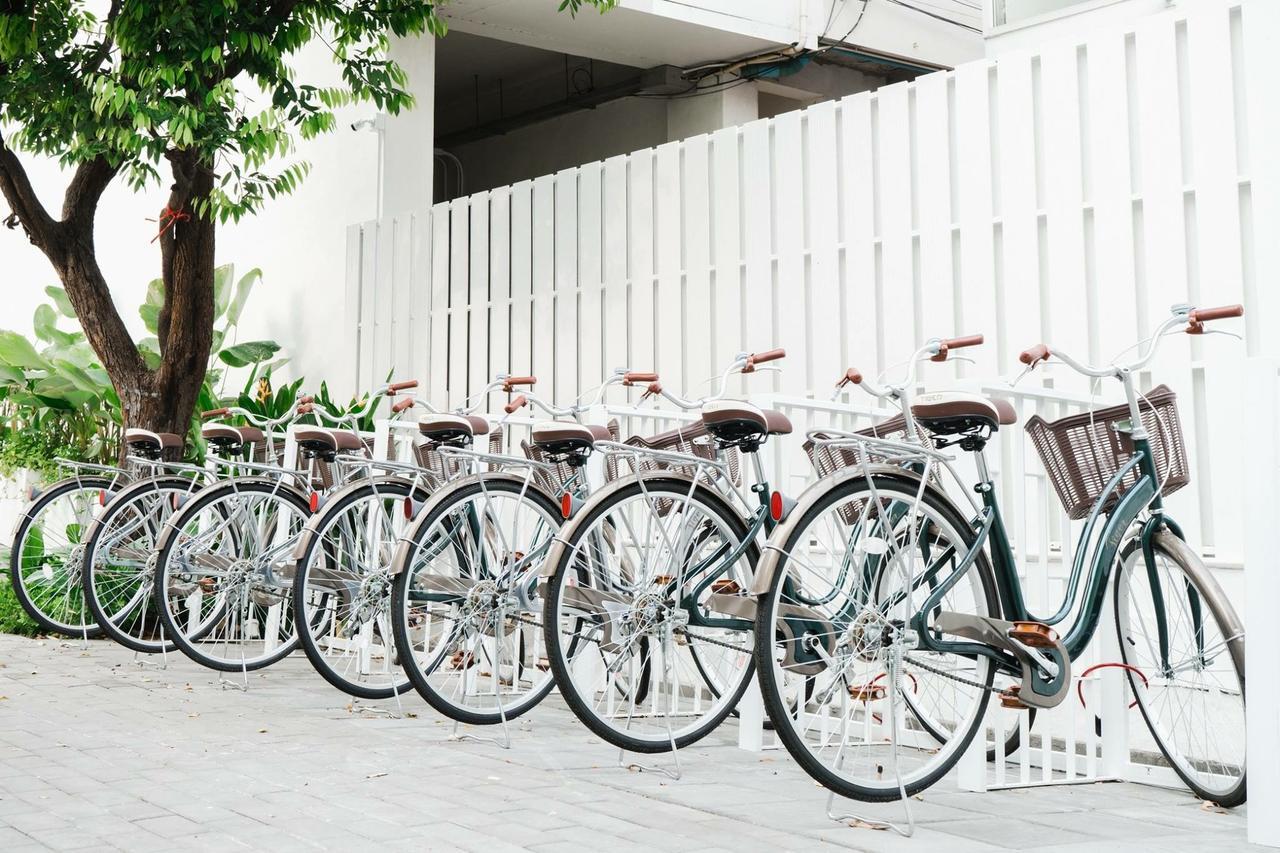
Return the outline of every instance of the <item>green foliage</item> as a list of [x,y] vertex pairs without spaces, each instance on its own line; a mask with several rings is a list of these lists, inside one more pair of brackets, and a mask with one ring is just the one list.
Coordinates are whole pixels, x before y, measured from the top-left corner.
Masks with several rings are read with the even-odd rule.
[[[29,467],[51,480],[57,473],[54,457],[108,463],[118,458],[121,417],[118,395],[80,330],[65,331],[58,328],[59,320],[76,316],[61,287],[45,288],[52,302],[38,306],[33,317],[34,342],[12,331],[0,331],[0,475]],[[274,341],[235,342],[238,323],[254,285],[262,279],[257,268],[237,280],[231,264],[216,269],[214,349],[198,403],[199,411],[221,407],[223,401],[218,385],[225,379],[226,367],[253,367],[253,378],[285,363],[284,359],[271,360],[281,349]],[[145,301],[138,311],[153,336],[164,287],[159,280],[149,284]],[[161,358],[154,336],[138,343],[144,358],[154,365]],[[204,455],[198,420],[193,418],[189,440],[197,459]]]
[[[393,115],[413,105],[404,70],[387,56],[390,36],[444,35],[447,27],[430,0],[320,0],[247,3],[219,0],[156,3],[151,0],[115,0],[104,19],[95,14],[108,6],[93,0],[44,0],[0,4],[0,124],[16,125],[15,145],[74,165],[101,157],[117,166],[134,189],[161,182],[160,170],[169,152],[188,152],[197,162],[216,165],[217,179],[211,196],[196,200],[197,211],[227,221],[257,210],[265,200],[294,190],[308,172],[304,161],[271,168],[271,162],[292,156],[294,135],[310,138],[336,129],[335,109],[354,103],[370,103]],[[340,69],[340,85],[320,85],[300,78],[291,62],[309,43],[322,40]],[[617,0],[565,0],[560,7],[575,13],[586,3],[606,10]]]
[[[367,394],[360,397],[353,397],[344,405],[339,403],[332,398],[326,383],[322,381],[319,390],[315,395],[315,401],[318,406],[335,415],[350,415],[360,410],[369,403],[369,398]],[[354,428],[358,431],[368,432],[373,431],[381,399],[355,422]]]
[[[5,633],[29,636],[37,636],[40,632],[39,627],[26,613],[22,608],[11,585],[7,572],[0,577],[0,633]],[[6,566],[8,563],[8,553],[6,548],[2,555]]]

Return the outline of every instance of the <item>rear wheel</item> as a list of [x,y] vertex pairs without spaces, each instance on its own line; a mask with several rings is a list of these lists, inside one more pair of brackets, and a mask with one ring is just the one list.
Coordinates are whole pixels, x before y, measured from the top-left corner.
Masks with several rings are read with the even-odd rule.
[[539,625],[541,607],[537,595],[538,570],[561,526],[561,512],[555,501],[541,491],[507,476],[482,476],[443,490],[410,530],[397,561],[390,613],[403,665],[415,688],[432,707],[453,719],[470,724],[489,725],[518,717],[537,705],[554,686]]
[[297,648],[299,640],[294,618],[292,589],[293,567],[292,554],[309,514],[308,502],[301,493],[282,483],[256,478],[224,480],[197,493],[171,518],[158,548],[154,595],[166,634],[185,654],[206,667],[226,672],[256,670],[278,661]]
[[405,499],[425,500],[426,492],[400,480],[368,481],[335,497],[311,522],[297,563],[293,587],[293,608],[312,629],[300,632],[301,645],[313,666],[330,684],[356,697],[385,700],[412,688],[401,668],[390,617],[391,569],[395,552],[408,524],[403,509]]
[[[768,593],[761,597],[756,629],[756,658],[766,708],[787,750],[816,781],[843,796],[866,801],[889,801],[924,790],[941,778],[958,760],[982,726],[995,670],[988,660],[923,649],[907,629],[927,597],[956,572],[974,537],[952,505],[929,490],[917,501],[918,484],[899,477],[876,477],[874,490],[863,477],[836,483],[808,507],[771,556],[774,568]],[[939,610],[998,616],[998,598],[989,565],[981,553],[943,597]],[[807,683],[802,702],[796,682]]]
[[112,479],[101,477],[77,477],[54,483],[34,500],[16,528],[10,552],[10,579],[18,601],[27,613],[44,631],[71,636],[98,637],[102,632],[85,602],[82,579],[84,566],[84,538],[96,512],[100,511],[102,495],[112,487]]
[[593,732],[614,745],[634,752],[651,753],[686,747],[711,733],[734,709],[752,677],[750,600],[748,596],[759,554],[740,516],[717,493],[679,478],[652,477],[623,484],[582,508],[551,559],[542,624],[555,681],[570,708]]
[[113,498],[90,527],[85,542],[84,594],[93,617],[108,636],[127,648],[142,653],[172,652],[176,647],[165,639],[158,609],[153,600],[154,591],[155,547],[179,497],[190,495],[199,485],[190,479],[165,477],[134,483]]
[[[1244,630],[1225,596],[1197,555],[1184,543],[1167,532],[1153,539],[1154,566],[1148,569],[1139,540],[1131,540],[1118,559],[1114,604],[1123,662],[1135,670],[1127,670],[1132,691],[1155,742],[1178,775],[1198,797],[1232,808],[1246,800]],[[1165,626],[1163,648],[1157,615],[1162,613]]]

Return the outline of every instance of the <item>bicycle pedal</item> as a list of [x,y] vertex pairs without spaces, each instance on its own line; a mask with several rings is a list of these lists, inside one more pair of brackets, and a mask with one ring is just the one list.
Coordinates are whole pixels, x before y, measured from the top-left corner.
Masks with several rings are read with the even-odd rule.
[[711,588],[713,593],[733,595],[740,594],[743,590],[736,580],[728,579],[721,579],[712,583]]
[[1058,643],[1058,637],[1055,631],[1050,627],[1041,623],[1025,622],[1014,622],[1008,633],[1009,637],[1029,647],[1036,648],[1052,648]]
[[1015,683],[999,693],[1000,701],[1003,708],[1015,710],[1028,710],[1029,706],[1023,702],[1019,694],[1021,685]]
[[675,577],[671,575],[664,575],[658,575],[653,578],[653,584],[660,586],[666,586],[671,584],[675,579]]

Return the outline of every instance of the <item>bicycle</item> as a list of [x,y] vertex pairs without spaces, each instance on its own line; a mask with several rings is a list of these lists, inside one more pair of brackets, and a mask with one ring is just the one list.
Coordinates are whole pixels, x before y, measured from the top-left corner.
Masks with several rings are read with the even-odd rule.
[[[15,525],[9,556],[10,579],[18,601],[27,614],[46,632],[90,639],[104,634],[87,603],[82,587],[86,535],[103,501],[104,496],[131,483],[140,473],[138,463],[106,465],[55,458],[54,463],[71,474],[43,488],[30,489],[30,502]],[[157,460],[164,452],[183,448],[183,436],[130,427],[123,435],[127,458]]]
[[[295,551],[294,609],[298,614],[324,607],[324,618],[308,615],[307,624],[326,626],[324,632],[301,631],[301,645],[313,666],[332,686],[363,699],[394,698],[411,689],[411,681],[404,671],[389,610],[396,550],[410,525],[414,508],[423,505],[440,486],[456,475],[437,451],[438,446],[469,446],[476,435],[489,435],[492,441],[501,441],[501,429],[491,432],[487,420],[472,416],[466,404],[451,414],[442,414],[421,400],[406,398],[391,408],[394,416],[419,405],[433,414],[419,422],[420,443],[415,446],[417,464],[339,456],[339,460],[363,470],[365,475],[318,501],[318,511],[307,525]],[[478,396],[482,401],[493,388],[511,389],[532,383],[532,377],[502,377],[495,380]]]
[[[250,425],[242,426],[211,422],[202,427],[202,436],[210,448],[207,467],[152,461],[139,456],[132,459],[136,466],[151,465],[152,474],[117,490],[102,491],[103,508],[86,532],[83,580],[84,595],[93,616],[107,636],[137,653],[169,653],[177,647],[165,638],[158,610],[153,603],[156,544],[168,520],[180,505],[205,486],[219,479],[218,469],[225,469],[228,476],[238,473],[247,453],[273,463],[278,453],[273,432],[298,416],[294,411],[275,419],[265,419],[236,406],[204,412],[202,418],[233,416],[245,418]],[[311,398],[299,396],[298,404],[309,402]]]
[[[274,664],[295,650],[301,640],[293,609],[291,556],[320,495],[312,486],[327,491],[343,480],[343,470],[336,457],[348,451],[368,452],[364,439],[353,430],[293,425],[291,429],[307,469],[243,462],[237,466],[245,472],[209,485],[187,498],[170,518],[157,542],[153,600],[157,602],[165,635],[190,659],[216,671],[246,673]],[[370,414],[381,398],[416,386],[416,382],[386,384],[370,394],[364,405],[345,415],[328,417],[330,421],[352,428]],[[297,415],[326,415],[312,402],[296,408]]]
[[[633,473],[606,486],[572,514],[546,559],[543,628],[549,663],[557,688],[573,712],[593,733],[622,750],[643,753],[676,752],[710,734],[734,709],[753,676],[750,636],[754,607],[747,595],[759,556],[758,538],[781,517],[787,499],[770,488],[757,452],[770,437],[788,434],[792,426],[781,413],[723,400],[730,375],[751,373],[786,355],[782,350],[740,355],[720,374],[713,394],[692,402],[651,384],[648,396],[662,396],[684,411],[701,410],[701,420],[691,429],[673,431],[685,451],[670,450],[668,440],[595,443],[610,462],[628,461]],[[725,453],[749,455],[754,469],[754,508],[734,488],[735,474]]]
[[[995,692],[1005,708],[1051,708],[1068,695],[1072,663],[1087,647],[1102,617],[1106,586],[1115,565],[1113,601],[1123,663],[1150,730],[1175,771],[1197,795],[1231,807],[1245,801],[1244,743],[1222,757],[1200,732],[1244,730],[1243,630],[1230,605],[1165,508],[1161,497],[1189,481],[1173,393],[1158,388],[1145,398],[1134,388],[1133,373],[1151,362],[1164,336],[1176,332],[1203,333],[1205,322],[1242,315],[1239,305],[1208,310],[1177,305],[1131,362],[1094,367],[1041,344],[1020,356],[1028,371],[1052,356],[1088,377],[1118,379],[1127,402],[1051,423],[1033,417],[1027,427],[1072,518],[1085,519],[1061,608],[1051,616],[1037,618],[1025,606],[1010,544],[983,449],[1003,419],[995,404],[976,394],[934,394],[912,401],[911,414],[932,436],[934,448],[849,434],[810,438],[853,451],[857,463],[810,488],[773,536],[756,578],[761,610],[756,629],[756,654],[766,706],[787,750],[814,779],[836,794],[867,801],[905,799],[933,785],[956,763],[981,724],[988,699]],[[916,670],[966,686],[973,699],[935,732],[919,721],[902,684]],[[979,474],[969,512],[956,505],[933,479],[943,473],[964,486],[943,449],[954,446],[972,454]],[[946,611],[943,600],[962,581],[973,587],[977,612]],[[909,396],[919,358],[946,357],[944,342],[934,340],[916,354],[905,381],[890,388]],[[811,699],[800,708],[788,703],[791,681],[797,672],[814,681]],[[828,528],[832,562],[809,558],[808,544],[818,528]],[[1018,679],[1010,688],[993,687],[996,671]]]
[[584,413],[601,402],[609,387],[658,381],[657,374],[618,370],[597,388],[590,403],[581,396],[570,406],[556,407],[527,390],[505,405],[508,417],[524,406],[540,408],[553,418],[574,419],[534,423],[524,457],[469,451],[456,433],[439,435],[435,452],[454,464],[451,480],[416,514],[396,556],[391,611],[398,648],[411,651],[401,661],[416,690],[433,708],[460,723],[503,726],[536,706],[552,690],[553,682],[541,644],[538,571],[564,520],[592,491],[586,465],[596,443],[617,437],[608,427],[581,423]]

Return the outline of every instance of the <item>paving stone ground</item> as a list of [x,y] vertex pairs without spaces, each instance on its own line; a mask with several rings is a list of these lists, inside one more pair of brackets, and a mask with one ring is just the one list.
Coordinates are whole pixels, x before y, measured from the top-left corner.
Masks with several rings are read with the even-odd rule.
[[[132,654],[106,641],[66,642],[0,636],[0,851],[99,849],[138,850],[295,850],[636,851],[866,850],[871,851],[1145,851],[1210,853],[1247,849],[1244,809],[1229,813],[1204,808],[1188,793],[1117,783],[970,794],[945,780],[914,803],[918,826],[915,838],[834,823],[825,816],[826,797],[781,750],[755,754],[738,750],[733,721],[683,756],[683,779],[618,768],[617,753],[583,729],[555,696],[513,726],[514,747],[448,739],[451,727],[422,702],[407,696],[400,716],[394,702],[354,703],[319,679],[300,656],[250,677],[247,693],[222,687],[216,675],[176,655],[165,668],[137,664]],[[897,819],[900,807],[852,804],[870,816]]]

